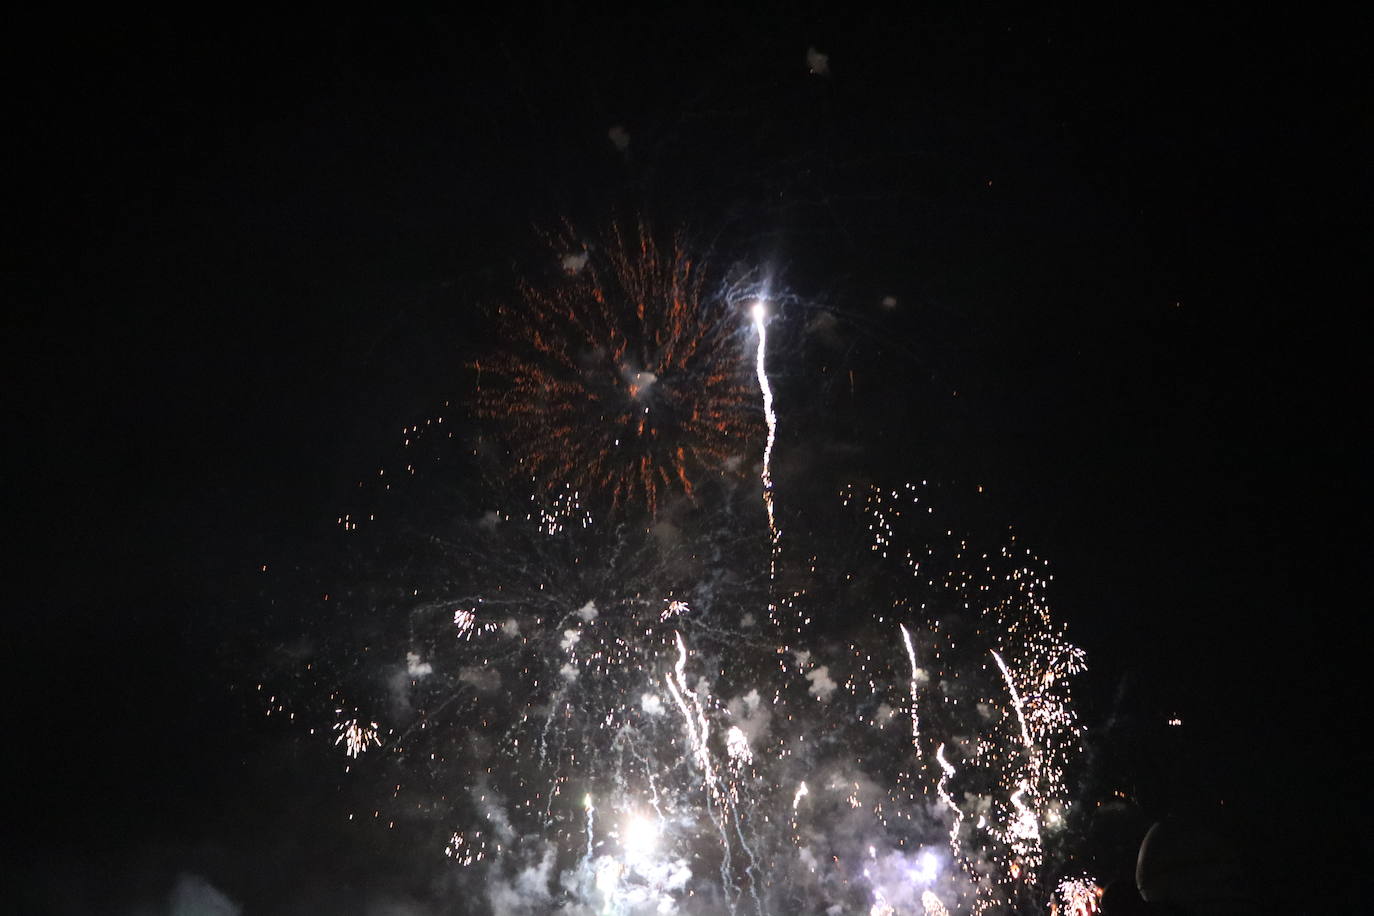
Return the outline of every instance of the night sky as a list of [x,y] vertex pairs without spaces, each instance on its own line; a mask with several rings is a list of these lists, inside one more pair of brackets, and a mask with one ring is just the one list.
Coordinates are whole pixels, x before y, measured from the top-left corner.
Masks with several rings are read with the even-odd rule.
[[[356,480],[395,455],[399,429],[469,395],[464,361],[492,346],[480,316],[546,255],[537,231],[565,220],[592,226],[639,215],[710,240],[718,257],[766,262],[799,300],[834,313],[850,337],[833,369],[858,368],[853,416],[876,474],[986,485],[981,509],[1053,562],[1055,610],[1090,658],[1081,700],[1099,790],[1122,787],[1151,819],[1175,810],[1223,807],[1274,898],[1313,912],[1352,896],[1367,863],[1368,753],[1354,747],[1367,722],[1367,387],[1370,105],[1364,71],[1370,23],[1143,7],[1081,15],[928,3],[894,15],[772,4],[748,11],[599,14],[577,7],[439,15],[11,19],[5,36],[8,65],[6,531],[18,587],[7,600],[8,882],[19,912],[161,912],[177,874],[198,874],[253,912],[311,912],[330,883],[391,895],[384,838],[335,833],[327,792],[310,793],[310,761],[246,697],[262,667],[253,634],[290,623],[339,536],[334,521]],[[814,364],[778,365],[784,452],[790,395],[804,397]],[[808,73],[807,48],[828,54],[829,74]]]

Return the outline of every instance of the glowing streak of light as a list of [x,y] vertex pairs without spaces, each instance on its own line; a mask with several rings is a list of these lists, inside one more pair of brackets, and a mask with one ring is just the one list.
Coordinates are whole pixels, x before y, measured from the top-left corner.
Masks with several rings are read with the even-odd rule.
[[1033,752],[1033,743],[1026,723],[1022,701],[1014,682],[1010,670],[1001,656],[995,649],[990,651],[996,661],[1003,675],[1013,701],[1013,705],[1018,718],[1023,743],[1029,752]]
[[[1021,873],[1027,883],[1034,883],[1036,870],[1041,860],[1041,837],[1037,813],[1022,800],[1027,793],[1034,795],[1030,782],[1024,778],[1019,781],[1017,790],[1009,798],[1016,815],[1009,828],[1012,849],[1026,866]],[[1012,699],[1020,727],[1023,744],[1026,748],[1028,766],[1033,776],[1039,777],[1039,758],[1026,722],[1022,700],[1016,687],[1010,670],[1000,654],[992,649],[992,654],[1002,673]]]
[[587,847],[585,859],[589,862],[593,855],[593,849],[595,810],[592,795],[588,792],[584,797],[584,805],[587,821],[586,825]]
[[[755,879],[756,860],[753,850],[745,840],[740,826],[738,813],[733,804],[731,793],[725,789],[717,778],[709,746],[709,723],[705,709],[687,683],[685,673],[687,650],[680,631],[675,631],[678,655],[673,674],[666,679],[670,693],[682,713],[694,755],[703,774],[703,780],[711,803],[711,817],[720,835],[722,854],[720,872],[723,886],[737,898],[740,892],[732,879],[733,861],[729,836],[729,821],[733,815],[735,831],[750,861],[746,869],[750,879],[750,891],[761,913],[763,909]],[[729,900],[729,911],[735,913],[735,900]]]
[[919,753],[919,717],[917,703],[918,677],[918,670],[913,644],[909,633],[905,625],[899,624],[908,656],[912,673],[910,681],[910,715],[912,727],[912,745]]
[[771,458],[776,438],[777,420],[773,405],[773,395],[766,371],[766,307],[762,301],[754,303],[752,310],[753,321],[758,334],[758,344],[756,354],[756,372],[763,398],[763,405],[767,429],[767,436],[763,456],[761,475],[764,502],[767,514],[773,552],[770,564],[770,574],[775,577],[778,545],[781,533],[776,525],[771,468]]
[[[682,712],[694,754],[703,772],[705,780],[713,795],[716,791],[715,777],[708,744],[709,726],[705,713],[696,702],[696,694],[687,686],[685,675],[687,652],[681,632],[675,632],[679,656],[674,668],[674,675],[666,679],[670,693]],[[695,715],[689,705],[689,699],[695,710]]]
[[941,743],[937,749],[936,757],[942,771],[942,775],[937,784],[937,793],[940,799],[950,810],[955,815],[950,831],[950,846],[956,860],[961,860],[959,834],[963,818],[963,812],[954,801],[948,790],[947,781],[955,775],[955,769],[945,758],[945,744]]

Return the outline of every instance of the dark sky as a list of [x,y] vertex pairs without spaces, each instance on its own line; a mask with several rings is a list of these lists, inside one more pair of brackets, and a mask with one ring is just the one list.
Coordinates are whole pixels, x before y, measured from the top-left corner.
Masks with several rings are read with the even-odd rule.
[[[996,511],[1055,565],[1055,607],[1091,654],[1084,707],[1097,734],[1171,763],[1118,760],[1157,809],[1231,796],[1293,866],[1286,893],[1351,880],[1361,870],[1351,813],[1369,802],[1353,740],[1369,700],[1361,684],[1367,559],[1367,289],[1370,103],[1361,74],[1369,23],[1143,7],[1080,16],[941,4],[890,16],[778,4],[748,10],[597,16],[582,8],[397,17],[17,19],[5,28],[8,83],[7,531],[21,570],[9,605],[10,741],[20,812],[8,825],[39,901],[65,882],[73,910],[160,897],[177,870],[197,871],[251,904],[252,833],[226,809],[275,798],[252,760],[261,729],[228,688],[257,669],[233,640],[273,612],[250,574],[261,564],[308,565],[353,479],[394,450],[397,430],[463,394],[462,356],[491,342],[473,337],[478,306],[501,298],[540,250],[534,227],[642,213],[776,266],[795,294],[850,321],[871,391],[908,393],[890,430],[877,409],[861,414],[884,473],[987,483]],[[1175,712],[1185,719],[1185,744],[1150,751],[1147,725]],[[807,74],[810,46],[829,54],[830,75]],[[616,124],[631,136],[625,156],[607,138]],[[1113,711],[1140,727],[1112,736]]]

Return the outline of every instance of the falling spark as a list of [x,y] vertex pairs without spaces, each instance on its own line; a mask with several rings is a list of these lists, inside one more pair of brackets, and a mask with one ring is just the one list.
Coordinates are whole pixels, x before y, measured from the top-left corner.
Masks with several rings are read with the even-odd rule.
[[910,715],[912,727],[912,746],[919,754],[919,713],[917,701],[918,679],[918,667],[910,634],[905,625],[899,623],[911,669],[911,678],[909,686],[910,694]]
[[996,650],[990,650],[1003,676],[1013,701],[1013,706],[1017,716],[1023,743],[1029,753],[1033,754],[1034,748],[1027,726],[1022,702],[1009,669],[1002,657]]
[[351,718],[335,724],[334,729],[338,734],[334,745],[344,743],[346,754],[352,758],[356,758],[368,749],[369,745],[381,746],[377,723],[373,722],[365,725],[355,718]]
[[1100,912],[1100,904],[1104,891],[1091,876],[1063,879],[1056,889],[1060,912],[1066,916],[1093,916]]
[[682,712],[690,743],[694,750],[697,762],[704,775],[705,783],[714,793],[715,789],[715,776],[708,742],[709,734],[709,724],[704,710],[697,700],[697,695],[688,687],[684,673],[687,657],[687,649],[681,633],[677,632],[675,637],[679,655],[672,675],[666,679],[670,693]]
[[949,844],[957,860],[961,858],[959,834],[964,815],[962,810],[954,801],[947,788],[948,780],[955,776],[955,769],[947,760],[945,756],[945,744],[941,743],[937,749],[936,755],[937,761],[942,771],[942,775],[937,784],[937,793],[941,801],[954,814],[949,834]]

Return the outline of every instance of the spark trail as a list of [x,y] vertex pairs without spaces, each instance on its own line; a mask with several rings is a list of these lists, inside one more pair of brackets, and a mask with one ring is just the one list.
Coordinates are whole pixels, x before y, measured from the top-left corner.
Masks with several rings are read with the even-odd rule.
[[[770,580],[776,578],[778,555],[781,534],[776,522],[774,500],[774,489],[771,464],[776,438],[777,419],[773,404],[773,393],[766,369],[767,337],[766,327],[767,309],[764,302],[758,301],[752,306],[752,317],[758,338],[755,361],[757,379],[762,394],[767,433],[762,459],[761,478],[770,538]],[[775,611],[770,604],[770,614]]]

